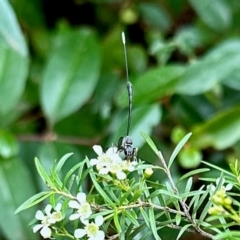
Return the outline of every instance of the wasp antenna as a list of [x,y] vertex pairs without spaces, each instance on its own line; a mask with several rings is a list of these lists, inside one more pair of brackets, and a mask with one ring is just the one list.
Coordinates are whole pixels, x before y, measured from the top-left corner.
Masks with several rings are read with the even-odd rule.
[[122,34],[122,41],[124,45],[126,44],[125,37],[125,35],[123,31]]
[[131,123],[132,111],[132,102],[133,94],[132,85],[129,79],[128,67],[127,56],[126,45],[126,41],[124,32],[122,32],[122,39],[124,50],[124,54],[126,71],[127,83],[127,87],[129,102],[128,120],[127,131],[127,136],[129,133]]
[[124,32],[122,32],[122,39],[124,50],[125,65],[126,71],[127,82],[129,82],[129,78],[128,67],[127,55],[126,46],[126,41]]

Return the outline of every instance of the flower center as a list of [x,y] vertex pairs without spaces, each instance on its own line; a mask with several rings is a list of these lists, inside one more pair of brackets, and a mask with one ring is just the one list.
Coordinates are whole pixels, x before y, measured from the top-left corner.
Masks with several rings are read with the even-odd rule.
[[85,202],[85,203],[81,205],[81,206],[77,212],[83,216],[87,216],[85,215],[89,216],[90,215],[92,211],[91,212],[91,207],[89,203],[87,202]]
[[86,233],[87,231],[87,235],[88,237],[95,236],[96,236],[99,230],[99,228],[96,224],[92,223],[91,223],[85,227]]
[[62,220],[62,216],[61,212],[55,212],[53,213],[52,214],[52,218],[55,219],[56,222],[58,222]]

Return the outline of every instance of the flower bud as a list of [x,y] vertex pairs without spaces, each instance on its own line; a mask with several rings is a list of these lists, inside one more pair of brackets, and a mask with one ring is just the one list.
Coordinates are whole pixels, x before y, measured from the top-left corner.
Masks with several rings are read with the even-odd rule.
[[146,178],[146,179],[150,177],[153,173],[153,172],[152,168],[146,168],[144,172],[144,178]]
[[228,197],[226,197],[223,202],[224,206],[229,207],[232,203],[232,199]]
[[217,205],[223,205],[223,198],[221,197],[217,194],[215,194],[214,196],[213,194],[211,201],[212,199],[213,203],[215,203]]

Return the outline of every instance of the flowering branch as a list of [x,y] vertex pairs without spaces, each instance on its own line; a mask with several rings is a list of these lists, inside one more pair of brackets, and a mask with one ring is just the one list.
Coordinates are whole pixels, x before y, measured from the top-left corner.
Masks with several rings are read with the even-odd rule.
[[[146,139],[159,158],[163,167],[146,164],[140,161],[132,161],[121,158],[117,147],[111,147],[105,153],[101,146],[92,146],[98,157],[88,160],[87,158],[71,168],[62,181],[58,176],[61,169],[71,154],[66,154],[54,165],[49,174],[45,170],[38,159],[35,160],[37,169],[42,179],[52,191],[38,193],[22,204],[16,212],[21,211],[37,204],[45,199],[49,198],[50,203],[45,207],[44,211],[38,210],[34,218],[40,222],[33,227],[34,232],[39,232],[43,238],[56,238],[62,236],[72,239],[80,239],[97,240],[123,238],[132,238],[138,236],[142,230],[156,239],[160,238],[158,228],[167,227],[180,230],[177,238],[178,240],[185,231],[198,233],[210,239],[216,238],[213,234],[215,230],[221,238],[221,232],[218,227],[208,223],[211,219],[206,218],[207,212],[211,215],[222,217],[221,222],[225,221],[224,217],[232,219],[238,226],[240,221],[238,214],[232,205],[236,202],[225,192],[231,189],[230,183],[225,188],[223,176],[217,182],[216,188],[211,184],[207,186],[207,191],[203,190],[204,186],[196,191],[191,191],[191,178],[187,179],[186,192],[180,194],[171,174],[170,167],[172,160],[168,167],[164,158],[149,139]],[[169,183],[162,185],[147,180],[155,171],[162,170],[166,173]],[[81,185],[89,175],[92,182],[92,186],[88,194],[84,193]],[[196,218],[197,212],[209,195],[210,201],[204,206],[203,213],[199,213],[200,217]],[[72,191],[65,186],[69,182],[72,187],[72,179],[76,179],[76,189]],[[235,169],[235,180],[239,178],[240,171]],[[205,231],[206,227],[211,230],[211,234]],[[190,203],[185,203],[188,197]],[[182,218],[184,223],[179,225]],[[71,192],[77,192],[76,196]],[[179,145],[184,146],[180,141]],[[77,170],[77,176],[74,175]]]

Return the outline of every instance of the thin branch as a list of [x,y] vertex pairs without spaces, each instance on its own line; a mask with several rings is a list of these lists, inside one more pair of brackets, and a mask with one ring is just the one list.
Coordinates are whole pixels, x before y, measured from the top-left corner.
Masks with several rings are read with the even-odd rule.
[[[201,229],[191,216],[188,209],[190,209],[189,208],[184,201],[180,200],[179,201],[180,203],[188,220],[192,223],[194,228],[195,228],[197,232],[201,234],[201,235],[211,239],[213,239],[213,235],[210,234]],[[164,168],[171,185],[175,194],[179,196],[181,196],[180,195],[176,186],[171,175],[171,173],[168,167],[167,167],[165,159],[164,159],[162,154],[159,150],[158,155],[158,156]]]
[[21,141],[41,142],[50,142],[54,141],[64,143],[79,145],[88,146],[92,146],[100,141],[100,137],[98,136],[94,138],[83,138],[71,136],[62,136],[51,132],[47,132],[47,133],[39,135],[30,135],[32,134],[26,135],[21,135],[17,136],[17,139]]

